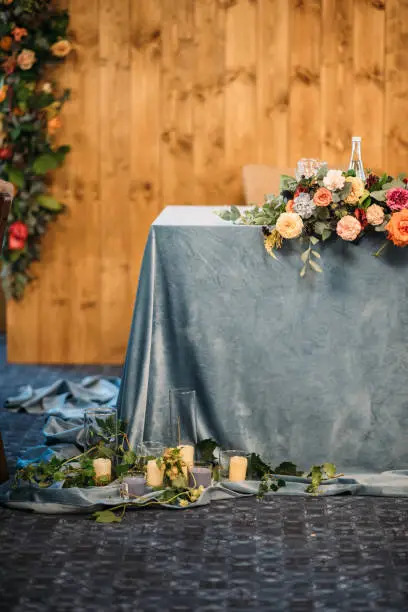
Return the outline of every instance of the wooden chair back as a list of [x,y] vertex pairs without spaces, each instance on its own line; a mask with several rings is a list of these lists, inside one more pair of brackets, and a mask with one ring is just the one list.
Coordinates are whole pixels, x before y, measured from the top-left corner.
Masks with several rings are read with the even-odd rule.
[[246,205],[263,205],[265,194],[272,194],[279,195],[279,190],[280,177],[283,173],[294,177],[294,169],[280,168],[271,166],[254,164],[244,166],[242,171],[245,200]]

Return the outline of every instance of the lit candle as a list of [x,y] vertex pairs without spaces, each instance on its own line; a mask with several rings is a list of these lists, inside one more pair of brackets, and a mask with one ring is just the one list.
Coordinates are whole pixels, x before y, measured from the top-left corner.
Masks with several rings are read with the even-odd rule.
[[197,488],[202,485],[205,488],[209,487],[211,483],[211,469],[204,467],[191,467],[189,477],[189,488]]
[[246,477],[247,467],[248,461],[246,457],[238,456],[234,456],[230,458],[229,469],[229,481],[235,482],[244,481]]
[[101,479],[105,482],[105,481],[110,482],[111,478],[111,469],[112,467],[111,460],[107,458],[100,458],[93,460],[93,466],[95,473],[95,480],[98,485]]
[[181,452],[180,451],[181,458],[188,467],[190,467],[194,465],[194,446],[190,445],[181,445],[177,447],[179,448]]
[[160,469],[154,459],[147,462],[147,476],[146,480],[148,485],[154,487],[162,486],[163,482],[164,470],[164,466]]
[[124,477],[124,481],[128,486],[128,492],[130,496],[143,496],[145,492],[145,478],[142,476],[136,476],[130,477]]

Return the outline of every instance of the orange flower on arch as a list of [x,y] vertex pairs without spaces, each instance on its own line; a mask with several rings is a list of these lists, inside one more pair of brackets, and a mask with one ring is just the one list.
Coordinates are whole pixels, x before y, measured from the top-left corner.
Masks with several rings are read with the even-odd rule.
[[11,37],[9,36],[4,36],[0,41],[0,48],[5,51],[8,51],[11,47],[13,41]]
[[12,31],[12,35],[14,36],[15,41],[19,42],[23,39],[22,38],[28,35],[28,30],[27,32],[26,28],[15,27]]
[[58,117],[54,117],[47,122],[48,134],[53,135],[62,127],[62,123],[60,118]]

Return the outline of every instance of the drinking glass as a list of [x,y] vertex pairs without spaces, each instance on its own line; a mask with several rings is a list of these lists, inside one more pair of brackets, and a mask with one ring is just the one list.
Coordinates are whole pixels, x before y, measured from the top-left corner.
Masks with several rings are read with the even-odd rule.
[[171,442],[173,446],[190,444],[197,445],[197,413],[196,394],[195,390],[182,388],[176,388],[169,391],[169,404],[170,422]]
[[226,480],[234,482],[240,482],[251,478],[249,459],[251,454],[241,450],[220,450],[219,458],[220,472],[220,481]]
[[105,407],[93,407],[84,410],[84,449],[87,450],[100,443],[110,447],[115,451],[117,447],[117,438],[118,434],[117,427],[117,412],[115,408]]

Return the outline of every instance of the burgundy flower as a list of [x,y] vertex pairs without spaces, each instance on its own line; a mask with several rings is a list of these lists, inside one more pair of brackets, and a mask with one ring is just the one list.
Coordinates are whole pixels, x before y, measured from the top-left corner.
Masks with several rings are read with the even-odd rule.
[[8,245],[10,250],[19,250],[24,248],[26,241],[28,237],[28,228],[24,223],[20,221],[16,221],[10,225],[9,230],[9,236]]
[[368,224],[367,218],[365,210],[360,208],[356,208],[354,212],[355,217],[357,218],[360,223],[362,227],[363,230]]
[[304,193],[308,193],[309,191],[308,187],[306,187],[298,186],[294,194],[293,199],[295,199],[299,194]]
[[387,204],[389,208],[393,211],[400,211],[408,208],[408,190],[401,188],[392,188],[387,193]]

